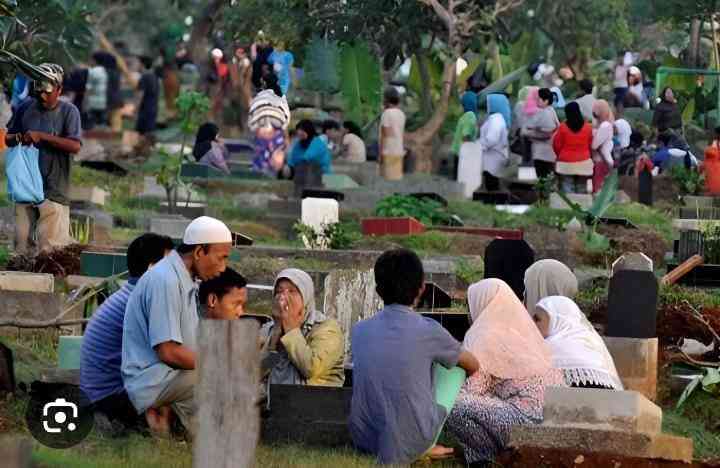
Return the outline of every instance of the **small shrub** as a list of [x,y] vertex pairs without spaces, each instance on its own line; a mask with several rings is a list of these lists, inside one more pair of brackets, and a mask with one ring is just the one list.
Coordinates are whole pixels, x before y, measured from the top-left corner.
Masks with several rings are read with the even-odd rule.
[[443,205],[435,200],[424,198],[419,198],[403,195],[394,195],[385,198],[379,202],[376,208],[376,215],[382,217],[413,217],[427,226],[438,225],[448,225],[451,217],[451,215]]
[[469,285],[474,283],[483,279],[484,275],[484,263],[480,260],[469,260],[465,258],[461,258],[456,262],[455,269],[455,273],[458,278]]
[[678,187],[682,195],[700,195],[704,189],[704,175],[695,170],[685,168],[684,166],[679,165],[673,167],[670,172],[670,175],[673,181]]
[[304,240],[310,249],[318,249],[329,248],[335,250],[346,250],[351,249],[354,244],[360,237],[359,233],[351,231],[346,223],[333,223],[323,224],[319,232],[313,227],[297,221],[293,228],[299,238]]

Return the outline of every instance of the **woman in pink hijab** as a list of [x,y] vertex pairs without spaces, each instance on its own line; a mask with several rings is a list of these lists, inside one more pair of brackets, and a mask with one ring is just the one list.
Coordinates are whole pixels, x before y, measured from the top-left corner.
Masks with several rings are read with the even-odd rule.
[[551,352],[526,309],[508,285],[499,279],[487,279],[473,285],[467,290],[472,326],[465,336],[464,347],[480,361],[480,370],[468,378],[447,421],[447,426],[463,445],[467,464],[489,462],[508,443],[511,426],[542,423],[545,386],[565,386],[561,373],[552,367],[552,357]]
[[593,188],[593,193],[598,193],[601,189],[605,179],[610,173],[614,166],[614,160],[612,155],[613,147],[614,125],[614,116],[609,104],[606,100],[596,100],[592,107],[593,115],[593,127],[592,156],[594,163],[594,170],[592,178]]

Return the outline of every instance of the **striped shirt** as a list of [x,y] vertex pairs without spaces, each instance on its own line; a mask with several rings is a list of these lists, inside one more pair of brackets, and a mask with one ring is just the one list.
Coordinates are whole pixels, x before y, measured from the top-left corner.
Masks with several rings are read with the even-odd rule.
[[126,305],[137,282],[137,278],[133,278],[120,289],[112,295],[97,309],[87,327],[84,335],[81,350],[80,387],[93,403],[112,395],[118,394],[124,391],[121,368],[123,325]]

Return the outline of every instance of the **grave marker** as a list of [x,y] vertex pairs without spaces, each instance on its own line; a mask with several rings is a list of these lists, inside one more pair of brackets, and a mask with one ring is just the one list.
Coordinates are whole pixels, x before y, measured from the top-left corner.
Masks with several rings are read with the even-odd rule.
[[[325,227],[339,222],[339,204],[337,200],[320,198],[305,198],[302,202],[302,223],[312,228],[318,234],[320,247],[324,249],[329,247],[330,239],[324,236]],[[303,238],[305,244],[309,249],[310,245],[308,240]]]
[[526,241],[522,240],[494,239],[487,247],[485,251],[485,278],[497,278],[506,282],[521,300],[524,295],[524,279],[525,271],[534,263],[535,257],[534,251]]
[[612,274],[614,275],[618,272],[624,270],[653,272],[653,261],[643,253],[639,252],[628,252],[619,257],[612,265]]
[[255,320],[222,321],[218,320],[203,320],[200,324],[198,346],[198,384],[196,388],[196,396],[198,429],[195,444],[193,466],[197,468],[214,467],[222,468],[251,467],[255,461],[255,452],[259,437],[260,425],[259,408],[257,404],[260,375],[258,341],[259,323]]
[[303,190],[307,188],[322,188],[323,186],[321,167],[315,164],[302,163],[304,164],[298,164],[295,168],[294,181],[295,185],[294,192],[294,196],[298,198],[302,195]]
[[606,332],[607,336],[616,337],[639,338],[656,338],[656,321],[659,287],[657,278],[652,272],[642,271],[621,270],[615,273],[611,279],[608,295],[608,322]]

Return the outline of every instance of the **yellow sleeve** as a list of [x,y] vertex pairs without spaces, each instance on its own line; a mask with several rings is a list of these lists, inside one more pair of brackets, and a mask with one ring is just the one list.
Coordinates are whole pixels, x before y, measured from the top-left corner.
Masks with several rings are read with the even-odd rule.
[[338,323],[334,320],[328,320],[315,326],[306,339],[298,328],[282,336],[281,341],[291,361],[300,372],[308,381],[322,377],[335,367],[344,357],[344,336]]

